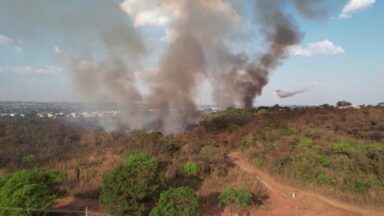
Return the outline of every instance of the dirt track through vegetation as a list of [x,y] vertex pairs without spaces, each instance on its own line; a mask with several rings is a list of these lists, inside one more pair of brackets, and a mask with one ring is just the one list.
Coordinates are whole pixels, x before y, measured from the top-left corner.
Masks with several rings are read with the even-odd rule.
[[326,197],[323,195],[307,191],[288,185],[278,182],[268,174],[258,169],[247,160],[245,156],[238,152],[232,152],[230,156],[238,166],[246,172],[253,175],[269,189],[269,198],[263,208],[251,211],[251,215],[327,215],[364,215],[375,216],[384,215],[384,209],[380,208],[381,209],[374,208],[362,207],[342,202],[341,201]]

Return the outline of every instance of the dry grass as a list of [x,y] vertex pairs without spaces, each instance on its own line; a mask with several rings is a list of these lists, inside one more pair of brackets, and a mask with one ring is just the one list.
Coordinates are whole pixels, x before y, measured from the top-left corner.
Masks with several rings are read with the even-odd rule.
[[211,194],[219,193],[226,187],[231,187],[237,189],[243,189],[247,190],[262,199],[266,197],[268,193],[267,189],[253,176],[249,173],[245,172],[238,167],[233,167],[235,168],[230,169],[228,173],[225,177],[215,176],[211,176],[202,182],[201,186],[198,192],[200,196],[208,196]]
[[[31,163],[22,162],[24,157],[32,154],[36,156],[36,160],[32,163],[43,169],[59,169],[68,173],[69,179],[63,186],[68,195],[80,198],[89,198],[96,199],[101,184],[102,176],[124,161],[127,153],[141,151],[153,154],[160,160],[167,180],[171,180],[183,178],[181,168],[186,161],[191,160],[196,161],[199,165],[199,194],[203,197],[209,197],[218,193],[224,186],[232,186],[239,189],[246,188],[258,197],[262,197],[266,195],[265,189],[249,175],[233,167],[223,151],[209,157],[219,158],[214,161],[206,161],[200,150],[206,146],[220,146],[222,150],[231,148],[243,150],[259,166],[271,171],[272,174],[286,181],[301,185],[305,182],[309,188],[347,200],[363,203],[384,203],[384,192],[383,185],[373,187],[365,194],[352,193],[335,187],[320,185],[315,182],[305,181],[294,175],[287,175],[295,166],[286,166],[294,155],[316,157],[316,151],[301,151],[297,147],[301,139],[308,138],[322,149],[331,149],[334,143],[347,140],[352,138],[360,145],[373,142],[384,143],[384,109],[368,108],[361,110],[309,109],[291,111],[282,111],[258,113],[254,112],[245,113],[239,112],[229,119],[241,115],[241,121],[228,121],[218,123],[227,125],[216,128],[215,124],[201,125],[183,134],[167,137],[157,134],[137,131],[131,134],[121,133],[106,133],[102,131],[72,127],[63,123],[52,120],[36,120],[16,122],[0,122],[0,143],[4,150],[0,154],[0,175],[22,168],[32,168]],[[368,169],[361,172],[372,178],[373,170]],[[323,166],[321,170],[333,177],[337,178],[337,174],[329,173]],[[381,152],[376,165],[383,162]],[[266,164],[260,165],[263,159]]]

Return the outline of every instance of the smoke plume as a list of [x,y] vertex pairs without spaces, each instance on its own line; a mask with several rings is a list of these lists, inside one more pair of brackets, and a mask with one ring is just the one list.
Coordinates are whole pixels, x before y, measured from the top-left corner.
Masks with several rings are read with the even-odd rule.
[[[22,0],[18,1],[8,0],[7,7],[0,10],[10,17],[21,20],[29,25],[16,28],[18,32],[27,31],[32,35],[40,35],[50,31],[58,31],[69,46],[65,49],[70,62],[74,85],[84,100],[118,103],[123,114],[118,121],[105,121],[107,127],[112,130],[123,126],[131,129],[144,128],[151,124],[166,133],[174,133],[197,121],[197,114],[194,99],[197,88],[204,78],[209,80],[213,88],[213,97],[217,105],[223,108],[232,106],[250,108],[268,82],[269,74],[279,66],[286,57],[286,49],[298,43],[303,36],[293,20],[288,8],[295,8],[297,13],[312,19],[322,17],[326,11],[326,1],[306,0],[254,0],[254,19],[251,23],[259,30],[256,36],[263,44],[256,54],[251,54],[250,50],[234,51],[243,40],[250,40],[249,36],[244,36],[239,29],[243,28],[246,17],[244,7],[249,7],[250,1],[208,0],[138,0],[112,1],[98,0],[70,1],[34,1]],[[143,71],[143,64],[149,52],[145,41],[141,35],[141,28],[147,24],[161,26],[168,32],[167,47],[159,59],[158,69],[145,77],[144,81],[149,89],[149,93],[144,94],[137,87],[137,71]]]

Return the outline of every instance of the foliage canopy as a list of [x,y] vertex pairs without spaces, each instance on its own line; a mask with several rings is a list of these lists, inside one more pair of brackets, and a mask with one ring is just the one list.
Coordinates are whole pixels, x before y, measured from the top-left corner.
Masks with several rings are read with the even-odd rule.
[[129,155],[127,160],[123,165],[119,166],[109,174],[104,177],[101,191],[100,202],[114,214],[123,214],[127,212],[135,212],[140,215],[143,211],[143,205],[145,201],[150,200],[157,196],[163,184],[163,178],[162,178],[158,160],[152,156],[141,153]]
[[224,189],[223,189],[220,194],[219,197],[219,201],[221,205],[235,207],[239,208],[243,208],[243,209],[247,208],[250,203],[252,196],[253,195],[249,192],[244,190],[236,190],[232,188],[228,187]]
[[185,216],[195,216],[200,215],[200,207],[198,198],[195,192],[191,188],[187,187],[179,187],[177,188],[172,188],[166,191],[161,193],[159,201],[155,208],[154,207],[150,213],[150,216],[168,216],[172,215]]
[[18,216],[21,215],[35,215],[35,213],[33,212],[21,210],[17,210],[17,208],[41,209],[47,209],[53,204],[54,200],[60,197],[60,192],[57,187],[60,184],[66,179],[66,174],[60,171],[54,170],[47,172],[43,172],[34,168],[34,170],[20,170],[13,173],[13,174],[0,177],[0,206],[6,208],[16,208],[15,210],[0,209],[0,215]]
[[184,169],[184,173],[188,176],[197,176],[198,174],[198,172],[199,168],[197,163],[193,161],[190,161],[186,162],[183,168]]

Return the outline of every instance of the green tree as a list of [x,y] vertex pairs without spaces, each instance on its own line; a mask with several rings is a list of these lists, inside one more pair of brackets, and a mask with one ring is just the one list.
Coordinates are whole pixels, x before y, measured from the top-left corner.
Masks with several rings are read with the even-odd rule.
[[342,107],[351,106],[352,104],[351,103],[344,100],[342,101],[338,101],[336,105],[338,106],[336,107]]
[[[27,215],[36,215],[36,213],[31,211],[21,210],[26,208],[33,209],[47,209],[52,205],[55,199],[59,198],[61,194],[57,187],[60,184],[66,179],[66,174],[60,171],[53,171],[45,172],[35,169],[33,170],[22,170],[14,172],[13,174],[0,177],[0,206],[4,208],[0,210],[0,215],[16,216]],[[6,209],[8,208],[15,208],[12,210]]]
[[243,190],[237,190],[228,187],[222,190],[219,196],[219,201],[220,205],[226,206],[230,206],[231,216],[233,213],[233,208],[239,209],[242,210],[247,209],[251,201],[252,195],[250,192]]
[[175,215],[180,216],[196,216],[200,215],[200,206],[198,198],[194,190],[188,187],[179,187],[177,188],[172,188],[166,191],[161,193],[159,202],[157,204],[150,213],[150,216],[171,216]]
[[184,172],[187,176],[194,176],[194,177],[198,175],[198,164],[196,162],[192,161],[187,161],[189,162],[186,162],[183,168]]
[[100,202],[114,214],[123,214],[129,212],[136,212],[137,215],[141,215],[145,210],[143,205],[145,201],[150,200],[157,196],[164,183],[161,174],[158,160],[152,156],[140,153],[130,155],[125,163],[114,170],[109,174],[104,177],[101,191]]

